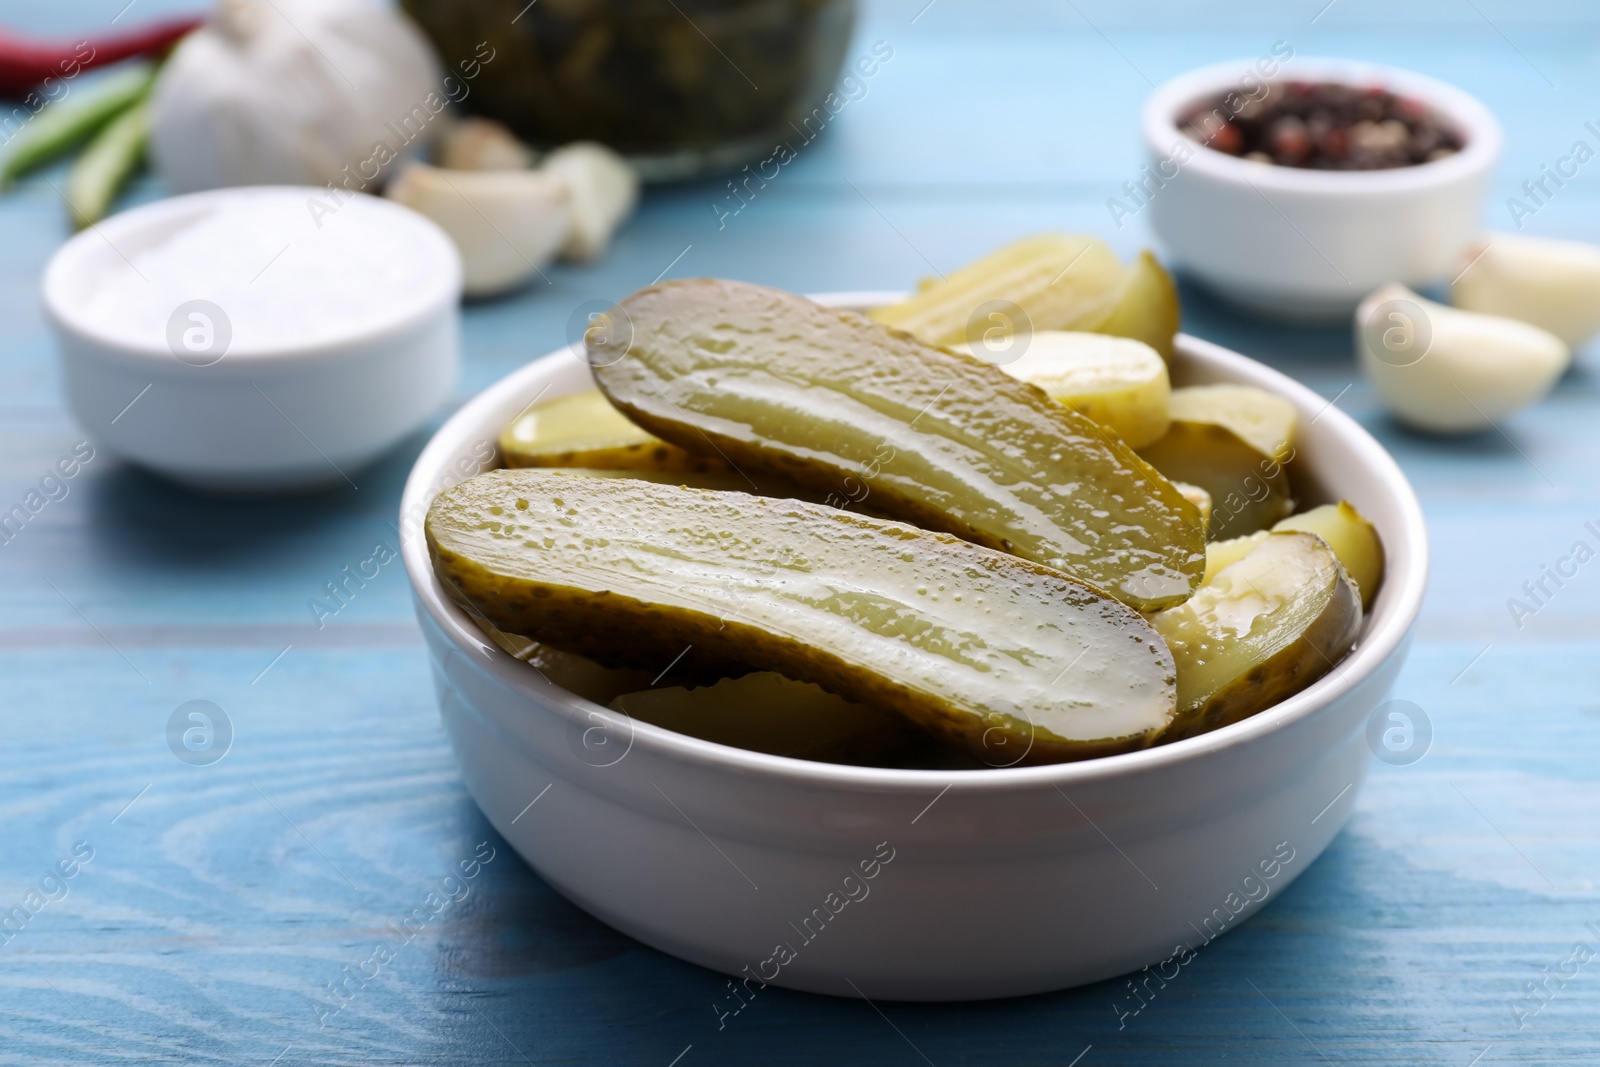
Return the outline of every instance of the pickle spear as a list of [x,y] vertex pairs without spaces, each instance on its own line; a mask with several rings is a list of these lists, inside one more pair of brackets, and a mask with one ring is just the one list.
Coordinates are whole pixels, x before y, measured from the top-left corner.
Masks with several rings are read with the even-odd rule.
[[1145,342],[1169,362],[1174,355],[1175,337],[1180,327],[1181,309],[1178,292],[1171,276],[1149,251],[1143,251],[1129,269],[1120,303],[1108,319],[1094,327],[1096,332],[1131,338]]
[[[1104,241],[1088,236],[1046,232],[1019,239],[955,271],[900,302],[872,310],[871,318],[936,345],[974,343],[992,325],[1008,332],[1018,329],[1092,331],[1117,314],[1130,274]],[[984,313],[997,310],[998,319]]]
[[811,485],[911,524],[942,531],[1064,571],[1140,610],[1156,610],[1188,599],[1204,571],[1204,532],[1196,506],[1156,470],[1089,419],[1052,401],[1041,390],[969,355],[933,348],[851,312],[827,308],[785,292],[725,280],[700,279],[665,283],[638,291],[619,304],[629,328],[609,332],[589,350],[597,383],[613,403],[643,429],[690,451],[724,457],[745,474],[768,473]]
[[813,683],[846,699],[903,716],[994,765],[1055,762],[1145,747],[1172,722],[1177,702],[1173,656],[1146,620],[1131,608],[1049,568],[938,533],[799,501],[523,468],[486,472],[441,493],[430,507],[425,529],[434,568],[449,596],[496,627],[605,664],[659,671],[689,650]]

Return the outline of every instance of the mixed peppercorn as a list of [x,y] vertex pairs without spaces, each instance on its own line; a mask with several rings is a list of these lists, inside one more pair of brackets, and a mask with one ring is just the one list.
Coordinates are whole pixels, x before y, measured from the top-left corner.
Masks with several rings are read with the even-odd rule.
[[1427,105],[1377,87],[1295,81],[1271,84],[1255,99],[1233,92],[1194,104],[1179,121],[1180,129],[1210,148],[1250,160],[1300,168],[1331,170],[1374,170],[1416,165],[1448,157],[1464,147],[1461,136]]

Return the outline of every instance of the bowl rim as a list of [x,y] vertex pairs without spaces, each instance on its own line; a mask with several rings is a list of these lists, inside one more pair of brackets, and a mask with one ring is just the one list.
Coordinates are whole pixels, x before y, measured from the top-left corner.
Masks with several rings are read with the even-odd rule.
[[[105,254],[106,247],[125,260],[120,240],[167,227],[213,202],[269,194],[290,193],[307,197],[327,196],[328,188],[304,185],[255,185],[218,188],[175,196],[133,207],[79,232],[54,251],[40,276],[40,299],[47,317],[58,331],[102,353],[148,372],[162,370],[181,374],[193,368],[178,360],[166,346],[144,344],[100,330],[85,321],[81,302],[73,297],[82,292],[82,273],[92,256]],[[218,361],[203,368],[214,373],[238,366],[254,374],[271,367],[360,354],[433,323],[445,309],[453,309],[461,297],[463,273],[459,252],[450,237],[433,220],[383,197],[361,196],[357,210],[389,213],[397,224],[410,224],[433,247],[424,257],[442,267],[437,278],[424,287],[426,298],[407,302],[403,313],[361,333],[312,342],[237,351],[230,347]],[[341,208],[357,197],[351,193]]]
[[[1282,61],[1278,74],[1262,78],[1253,66],[1258,60],[1242,59],[1212,64],[1176,76],[1153,90],[1142,108],[1140,124],[1148,150],[1158,159],[1169,156],[1178,142],[1190,147],[1194,154],[1180,166],[1222,180],[1277,192],[1329,195],[1361,198],[1427,190],[1466,178],[1492,167],[1500,155],[1504,138],[1501,126],[1491,111],[1475,97],[1456,86],[1412,70],[1379,63],[1332,57],[1294,55]],[[1467,136],[1464,150],[1444,160],[1381,170],[1347,171],[1312,170],[1255,162],[1212,149],[1180,132],[1175,119],[1183,110],[1208,95],[1237,85],[1247,75],[1267,83],[1291,80],[1323,80],[1363,86],[1378,84],[1422,101],[1449,118]]]
[[[863,767],[803,760],[721,745],[639,721],[563,689],[494,645],[444,592],[429,563],[421,516],[436,493],[461,480],[450,475],[469,441],[497,441],[500,428],[484,431],[484,421],[513,396],[530,392],[530,385],[551,375],[550,362],[568,356],[581,363],[576,344],[559,348],[506,375],[477,394],[450,417],[421,451],[405,484],[400,505],[400,550],[416,601],[459,654],[528,698],[529,705],[554,711],[576,726],[594,726],[596,713],[628,730],[633,742],[664,758],[725,773],[774,777],[798,786],[916,795],[959,782],[964,790],[998,791],[1093,783],[1161,771],[1174,765],[1195,762],[1262,740],[1334,704],[1378,670],[1405,643],[1419,614],[1427,579],[1429,555],[1424,516],[1415,492],[1395,460],[1365,429],[1332,402],[1273,368],[1212,342],[1180,333],[1175,340],[1180,359],[1196,359],[1236,381],[1272,389],[1294,402],[1298,411],[1314,410],[1391,498],[1403,532],[1386,550],[1385,586],[1355,648],[1325,676],[1290,698],[1240,722],[1191,738],[1137,751],[1067,763],[961,771]],[[863,308],[903,297],[904,292],[811,293],[809,298],[829,306]]]

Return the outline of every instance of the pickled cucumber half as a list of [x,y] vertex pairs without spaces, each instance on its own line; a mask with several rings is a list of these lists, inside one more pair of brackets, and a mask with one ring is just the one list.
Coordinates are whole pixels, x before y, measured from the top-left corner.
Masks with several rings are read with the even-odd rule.
[[503,429],[499,441],[502,462],[508,467],[548,467],[682,471],[727,471],[729,466],[720,458],[695,455],[665,442],[634,425],[593,388],[538,404],[523,412]]
[[485,472],[438,495],[424,526],[435,571],[451,597],[494,626],[610,666],[662,669],[688,648],[818,685],[849,700],[898,713],[993,765],[1054,762],[1144,747],[1172,722],[1175,706],[1174,659],[1145,618],[1116,600],[1049,568],[945,535],[815,504],[619,479],[522,469]]
[[1222,570],[1185,603],[1151,617],[1176,661],[1178,714],[1162,741],[1194,736],[1247,718],[1293,695],[1327,673],[1353,646],[1362,618],[1361,597],[1333,551],[1321,537],[1303,532],[1266,533],[1248,554]]
[[1180,603],[1189,596],[1204,570],[1203,530],[1196,507],[1163,476],[1091,420],[1051,401],[1042,391],[970,356],[927,346],[851,312],[826,308],[792,294],[738,282],[701,279],[666,283],[641,290],[620,303],[632,329],[614,332],[590,349],[597,383],[634,423],[686,449],[724,456],[744,474],[769,473],[834,493],[906,522],[947,532],[1066,572],[1144,611]]

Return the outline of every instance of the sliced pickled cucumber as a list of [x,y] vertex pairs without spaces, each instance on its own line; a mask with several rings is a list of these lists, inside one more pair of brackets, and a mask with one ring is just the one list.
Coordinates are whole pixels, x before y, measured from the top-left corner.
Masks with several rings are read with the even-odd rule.
[[[1167,432],[1160,440],[1139,450],[1139,455],[1171,480],[1199,485],[1212,499],[1208,536],[1213,540],[1228,539],[1266,528],[1293,512],[1292,490],[1284,463],[1266,454],[1225,425],[1210,421],[1191,421],[1175,415]],[[1175,390],[1174,399],[1184,390]]]
[[1170,724],[1175,702],[1173,658],[1144,617],[1121,603],[1046,567],[944,535],[805,502],[683,488],[624,478],[593,478],[533,469],[484,472],[440,494],[429,509],[425,531],[435,570],[450,596],[495,627],[612,666],[660,669],[687,650],[814,683],[846,699],[897,713],[994,765],[1073,759],[1142,747]]
[[1202,585],[1209,584],[1221,571],[1246,557],[1271,533],[1267,530],[1260,530],[1246,535],[1210,542],[1207,546],[1207,563]]
[[1288,400],[1256,387],[1232,384],[1183,387],[1172,391],[1169,404],[1172,418],[1195,422],[1206,422],[1225,426],[1263,455],[1285,463],[1292,457],[1297,420],[1295,409]]
[[1336,504],[1322,505],[1278,522],[1272,529],[1303,531],[1317,534],[1327,541],[1361,592],[1363,610],[1369,609],[1381,583],[1385,566],[1385,555],[1381,540],[1375,528],[1347,501]]
[[[1270,531],[1297,531],[1318,534],[1328,543],[1361,593],[1363,611],[1368,610],[1381,583],[1385,560],[1382,544],[1374,527],[1347,501],[1334,505],[1323,505],[1288,517],[1274,524]],[[1270,534],[1264,530],[1230,539],[1211,542],[1207,547],[1207,562],[1203,584],[1207,584],[1226,567],[1244,558]]]
[[745,474],[769,473],[840,495],[883,514],[966,538],[1065,571],[1145,611],[1186,600],[1204,571],[1203,532],[1195,505],[1114,436],[1004,371],[962,354],[930,347],[848,311],[824,308],[792,294],[741,283],[704,279],[666,283],[636,292],[619,305],[632,326],[590,349],[597,382],[613,403],[638,425],[689,450],[719,453]]
[[794,681],[774,672],[761,671],[695,688],[676,686],[622,694],[612,700],[611,706],[631,717],[709,741],[760,752],[818,761],[879,766],[920,745],[925,735],[900,715],[840,698],[815,685]]
[[1147,344],[1165,359],[1170,360],[1174,352],[1174,340],[1180,326],[1181,308],[1177,289],[1170,275],[1149,251],[1143,251],[1131,266],[1118,305],[1109,318],[1095,327],[1098,332],[1137,339]]
[[1242,720],[1288,698],[1328,672],[1353,646],[1362,618],[1360,596],[1335,554],[1321,537],[1301,532],[1268,533],[1244,558],[1225,568],[1183,605],[1155,614],[1152,621],[1174,655],[1178,677],[1178,715],[1163,741],[1193,736]]
[[[999,364],[1011,376],[1039,387],[1054,400],[1115,431],[1129,447],[1138,449],[1159,439],[1168,430],[1170,386],[1166,363],[1149,345],[1133,339],[1079,331],[1040,331],[1033,333],[1017,358]],[[950,347],[985,360],[982,347],[963,344]]]
[[503,463],[510,467],[548,467],[682,471],[727,471],[729,466],[720,457],[695,455],[665,442],[634,425],[597,390],[591,389],[554,399],[526,410],[503,429],[499,442]]
[[1113,314],[1121,301],[1128,273],[1109,246],[1094,237],[1047,232],[1018,240],[950,274],[945,280],[928,285],[901,302],[872,310],[874,320],[902,330],[931,345],[979,343],[983,334],[993,330],[1009,333],[1020,330],[1093,330]]
[[650,685],[654,679],[648,670],[605,667],[583,656],[560,651],[521,635],[508,633],[492,626],[485,618],[478,616],[476,622],[504,652],[534,668],[550,682],[596,703],[608,704],[622,694],[639,690]]

